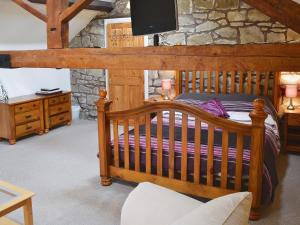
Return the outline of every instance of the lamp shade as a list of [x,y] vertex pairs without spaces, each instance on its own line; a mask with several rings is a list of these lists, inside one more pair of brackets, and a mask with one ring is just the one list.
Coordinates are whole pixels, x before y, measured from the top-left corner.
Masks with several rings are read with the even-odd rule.
[[160,82],[162,82],[162,89],[165,90],[170,90],[172,86],[171,85],[171,79],[164,79]]
[[281,75],[280,80],[280,84],[283,85],[291,85],[300,84],[300,73],[288,72],[282,72]]
[[297,97],[297,93],[298,91],[296,83],[295,85],[286,85],[285,93],[286,97],[290,98],[294,98]]

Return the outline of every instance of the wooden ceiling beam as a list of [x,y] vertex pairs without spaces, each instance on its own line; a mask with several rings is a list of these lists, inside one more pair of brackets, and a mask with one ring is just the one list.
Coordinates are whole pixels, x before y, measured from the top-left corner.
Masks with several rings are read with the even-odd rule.
[[69,4],[68,0],[47,0],[47,14],[48,18],[47,25],[47,45],[49,49],[67,48],[69,44],[69,24],[67,23],[62,23],[59,18],[62,12],[68,8],[68,4]]
[[23,1],[25,0],[11,0],[15,3],[30,13],[43,21],[47,23],[47,16],[42,13],[25,2]]
[[22,51],[0,51],[0,54],[9,54],[11,58],[11,68],[25,67],[30,68],[66,68],[79,69],[83,68],[94,69],[105,69],[160,70],[182,70],[186,69],[193,70],[225,70],[248,71],[256,70],[261,71],[300,71],[300,44],[248,44],[246,45],[222,45],[194,46],[150,47],[144,48],[140,47],[124,48],[98,49],[62,49]]
[[294,30],[296,32],[300,33],[300,4],[297,3],[291,0],[264,0],[260,1],[256,0],[242,0],[246,3],[254,7],[259,10],[263,13],[270,17],[274,20],[279,22]]
[[[89,5],[85,7],[85,9],[94,10],[110,13],[113,9],[113,3],[104,1],[94,1]],[[46,4],[46,1],[48,0],[27,0],[33,3]],[[73,5],[76,1],[77,0],[69,0],[69,6]]]
[[74,3],[74,4],[70,6],[61,13],[60,17],[60,21],[63,23],[68,22],[73,18],[82,10],[90,4],[94,0],[79,0]]

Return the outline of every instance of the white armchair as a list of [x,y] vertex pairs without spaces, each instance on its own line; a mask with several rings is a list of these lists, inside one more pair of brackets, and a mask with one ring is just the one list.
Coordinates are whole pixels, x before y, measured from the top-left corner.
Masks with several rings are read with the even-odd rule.
[[205,203],[201,202],[171,190],[149,183],[141,183],[129,195],[123,206],[121,216],[121,225],[202,225],[220,225],[218,224],[235,225],[237,224],[242,225],[248,224],[248,220],[252,201],[252,195],[248,192],[242,192],[218,198]]

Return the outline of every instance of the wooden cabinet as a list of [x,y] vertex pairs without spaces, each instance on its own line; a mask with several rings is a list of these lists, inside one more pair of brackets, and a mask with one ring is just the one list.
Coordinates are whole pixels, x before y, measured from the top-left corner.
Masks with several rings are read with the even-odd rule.
[[35,133],[42,134],[44,130],[43,102],[43,99],[38,96],[32,95],[9,99],[8,103],[0,103],[0,138],[8,139],[10,144],[16,144],[16,139],[27,135]]
[[300,109],[295,109],[297,110],[286,110],[285,113],[285,149],[289,152],[300,153]]
[[10,144],[15,144],[18,138],[32,134],[42,134],[49,131],[52,127],[66,123],[71,124],[72,117],[71,112],[71,92],[64,92],[59,94],[48,96],[44,96],[30,95],[13,98],[9,99],[9,101],[5,103],[0,103],[0,139],[8,139]]
[[44,101],[44,105],[45,125],[45,131],[46,133],[52,128],[59,125],[66,124],[70,125],[71,123],[72,118],[71,105],[71,94],[69,93],[62,93],[62,94],[54,96],[55,97],[46,98]]

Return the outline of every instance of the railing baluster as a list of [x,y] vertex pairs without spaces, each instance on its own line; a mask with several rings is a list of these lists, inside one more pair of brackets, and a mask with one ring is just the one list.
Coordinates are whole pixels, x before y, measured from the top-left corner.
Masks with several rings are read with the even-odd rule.
[[147,114],[146,117],[146,173],[151,174],[151,121],[150,114]]
[[174,110],[170,110],[169,115],[169,178],[174,178],[174,157],[175,139],[175,114]]
[[203,93],[204,91],[204,72],[202,71],[200,71],[200,93]]
[[115,167],[119,167],[120,166],[119,161],[119,143],[118,126],[118,122],[119,121],[115,120],[113,122],[113,127],[114,143],[114,165]]
[[189,91],[189,72],[187,69],[185,72],[185,93],[187,93],[188,95]]
[[247,72],[248,77],[247,92],[247,94],[250,94],[248,95],[252,94],[252,72],[250,71]]
[[197,116],[195,119],[195,137],[194,144],[195,142],[194,157],[194,183],[199,184],[200,182],[200,167],[201,149],[201,122],[199,118]]
[[213,181],[214,175],[213,166],[214,148],[214,128],[213,126],[209,124],[208,127],[208,137],[207,152],[208,150],[207,157],[207,185],[212,186],[213,186]]
[[181,180],[183,181],[187,181],[187,143],[187,137],[188,119],[188,115],[184,113],[182,113],[182,147],[181,164]]
[[218,95],[219,93],[219,71],[216,71],[215,74],[215,94]]
[[192,74],[192,92],[195,93],[196,93],[196,71],[193,71]]
[[157,153],[157,174],[160,176],[162,176],[163,171],[162,166],[163,168],[163,162],[162,145],[162,112],[158,112],[157,115],[157,144],[158,148]]
[[239,93],[242,94],[244,89],[243,84],[244,86],[244,73],[241,71],[240,70],[239,77]]
[[260,84],[261,78],[260,80],[261,73],[260,72],[256,72],[256,95],[259,96],[260,94]]
[[223,71],[223,82],[222,89],[222,93],[225,94],[227,93],[227,71]]
[[135,171],[139,172],[140,170],[140,137],[139,122],[139,118],[137,118],[136,120],[135,118],[134,125],[134,129],[135,145]]
[[264,95],[267,96],[268,96],[269,82],[269,76],[270,76],[269,72],[265,72],[264,87]]
[[221,171],[221,187],[223,188],[227,188],[228,170],[228,132],[227,130],[223,130],[222,133],[222,154]]
[[241,190],[242,178],[242,171],[243,153],[243,135],[239,133],[237,135],[236,152],[236,166],[235,173],[236,171],[235,182],[235,189],[236,191],[240,191]]
[[235,71],[231,71],[231,79],[230,90],[230,94],[234,94],[235,90]]
[[209,72],[208,70],[207,75],[207,94],[211,94],[211,80],[212,72]]
[[124,157],[125,165],[125,169],[129,169],[130,167],[130,157],[129,153],[130,155],[129,148],[129,136],[128,132],[129,128],[129,123],[127,119],[124,122],[124,146],[125,144],[124,149]]

